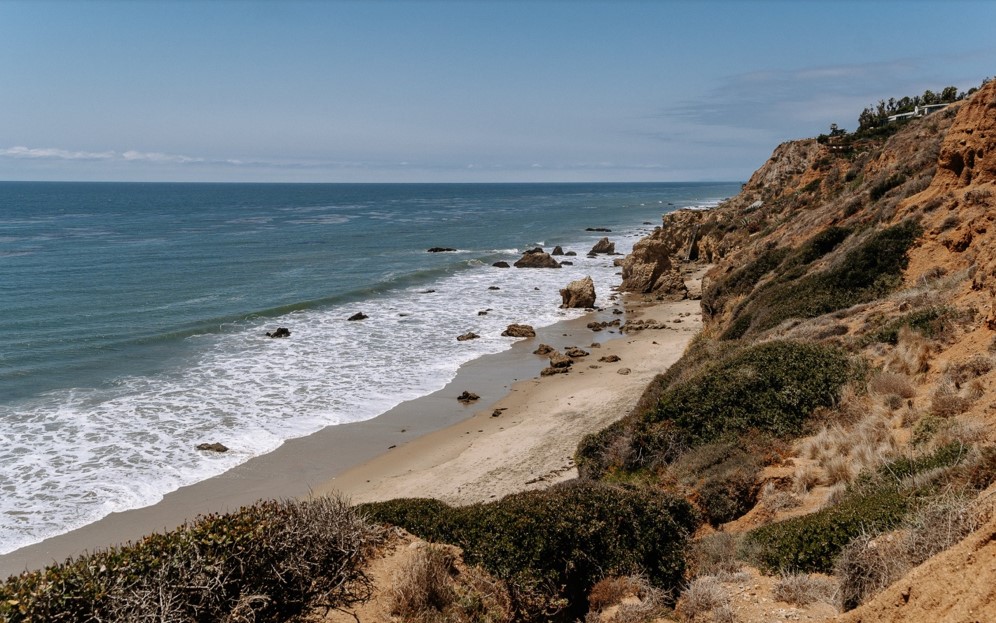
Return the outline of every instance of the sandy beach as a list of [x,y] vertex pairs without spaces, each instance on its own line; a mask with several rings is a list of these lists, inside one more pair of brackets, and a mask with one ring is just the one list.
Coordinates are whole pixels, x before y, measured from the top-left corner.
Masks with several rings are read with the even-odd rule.
[[[96,522],[0,557],[0,576],[57,563],[83,552],[132,541],[152,532],[171,529],[198,515],[233,510],[262,498],[284,498],[339,493],[358,503],[400,497],[427,496],[458,504],[485,501],[520,491],[544,487],[577,476],[572,459],[578,440],[628,413],[652,377],[677,360],[701,325],[698,300],[652,301],[629,294],[597,311],[538,330],[536,337],[517,341],[509,350],[468,362],[442,390],[400,405],[371,420],[327,428],[312,435],[288,441],[276,451],[253,459],[220,476],[169,493],[159,504],[110,515]],[[577,359],[568,374],[540,377],[549,359],[532,353],[542,342],[562,351],[576,345],[591,354]],[[596,332],[587,323],[617,321],[631,323],[643,321],[657,327],[622,333],[616,325]],[[475,392],[481,399],[467,405],[456,400],[461,391]],[[691,291],[698,289],[704,268],[686,276]],[[615,355],[619,361],[605,362],[598,359]]]

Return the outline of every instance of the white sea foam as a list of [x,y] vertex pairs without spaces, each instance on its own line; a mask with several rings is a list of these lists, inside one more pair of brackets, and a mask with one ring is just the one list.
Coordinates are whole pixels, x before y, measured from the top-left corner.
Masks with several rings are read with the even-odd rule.
[[[605,303],[619,280],[611,256],[586,257],[584,252],[603,234],[598,233],[562,246],[578,251],[572,265],[557,269],[498,269],[474,261],[471,267],[428,284],[397,291],[353,304],[295,312],[263,322],[242,323],[221,335],[200,335],[188,338],[196,357],[170,373],[154,377],[125,377],[108,389],[81,389],[53,392],[30,402],[0,406],[0,421],[7,423],[0,439],[0,462],[6,467],[0,476],[0,554],[95,521],[109,513],[153,504],[177,488],[217,475],[255,456],[272,451],[285,440],[306,435],[327,426],[372,418],[398,404],[442,388],[466,361],[508,348],[514,340],[499,335],[513,321],[545,326],[583,312],[559,309],[559,288],[588,274],[594,278],[599,302]],[[196,443],[218,441],[232,449],[226,454],[211,455],[194,451]],[[619,252],[627,252],[636,237],[632,231],[612,234]],[[276,340],[263,336],[265,331],[279,326],[291,328],[291,338]],[[482,338],[460,343],[455,337],[470,330]],[[360,323],[346,320],[358,310],[370,316]]]

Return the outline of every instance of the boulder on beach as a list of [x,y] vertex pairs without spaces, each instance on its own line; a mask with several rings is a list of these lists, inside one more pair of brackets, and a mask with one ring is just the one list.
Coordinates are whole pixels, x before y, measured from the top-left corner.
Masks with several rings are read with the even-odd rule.
[[368,318],[368,316],[361,312],[357,312],[351,316],[346,320],[351,321],[357,321],[364,320]]
[[479,338],[480,336],[473,332],[469,332],[456,337],[457,341],[466,341]]
[[550,367],[557,368],[565,368],[573,365],[573,360],[569,357],[559,352],[555,351],[549,355]]
[[593,281],[589,275],[584,278],[570,282],[565,288],[560,290],[562,298],[562,308],[590,308],[595,306],[596,294]]
[[533,354],[544,356],[548,355],[556,350],[550,345],[541,343],[537,349],[533,351]]
[[608,237],[603,237],[591,248],[590,254],[611,254],[615,252],[615,247],[614,243],[609,241]]
[[570,367],[563,367],[559,368],[551,366],[544,369],[540,372],[541,376],[550,376],[558,374],[565,374],[569,372]]
[[606,355],[599,359],[600,362],[611,363],[619,362],[622,359],[617,355]]
[[510,268],[510,266],[508,262],[504,261],[497,261],[492,264],[492,267],[503,268]]
[[288,328],[283,327],[279,327],[275,331],[266,333],[266,337],[277,338],[284,338],[289,337],[291,333]]
[[557,245],[559,246],[555,246],[555,247],[551,253],[551,255],[564,255],[564,252],[561,246]]
[[578,358],[587,356],[590,354],[589,352],[577,347],[572,347],[565,350],[565,354],[571,358]]
[[560,268],[560,264],[549,254],[537,248],[524,253],[520,259],[513,264],[518,268]]
[[435,247],[427,249],[427,252],[431,253],[452,252],[458,251],[454,248]]
[[652,236],[637,242],[622,264],[622,283],[619,289],[625,292],[634,292],[646,294],[655,293],[677,300],[684,298],[687,294],[687,288],[678,268],[672,260],[670,243],[666,240]]
[[476,401],[480,399],[479,395],[467,391],[463,391],[461,395],[457,397],[457,400],[464,403]]
[[535,331],[532,326],[524,324],[513,324],[508,325],[507,329],[500,334],[505,337],[526,338],[531,338],[536,336]]
[[197,450],[221,453],[227,452],[230,449],[223,444],[216,442],[212,443],[202,443],[197,445],[196,448]]

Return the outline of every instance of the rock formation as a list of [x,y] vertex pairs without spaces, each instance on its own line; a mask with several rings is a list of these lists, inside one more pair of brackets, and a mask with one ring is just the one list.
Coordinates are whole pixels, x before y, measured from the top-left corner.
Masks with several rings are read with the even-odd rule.
[[528,338],[535,337],[535,331],[532,326],[524,324],[510,324],[505,331],[500,334],[505,337]]
[[560,268],[560,264],[549,254],[540,249],[534,249],[524,253],[522,257],[513,264],[518,268]]
[[357,321],[364,320],[368,318],[368,316],[361,312],[357,312],[351,316],[346,320],[351,321]]
[[589,253],[592,254],[611,254],[615,252],[615,244],[606,237],[603,237],[594,245]]
[[551,255],[557,256],[558,255],[564,255],[564,252],[561,246],[560,247],[559,245],[555,247],[551,253]]
[[196,448],[198,450],[218,453],[222,453],[226,452],[230,449],[223,444],[216,442],[214,443],[202,443],[197,445]]
[[498,261],[492,264],[493,267],[502,268],[510,268],[510,266],[508,262],[504,261]]
[[283,327],[279,327],[275,331],[266,333],[266,337],[277,338],[284,338],[289,337],[291,333],[288,328]]
[[631,252],[625,259],[622,266],[622,283],[619,290],[646,294],[653,293],[676,299],[685,298],[687,290],[678,268],[673,263],[670,254],[670,245],[660,237],[651,236],[638,241]]
[[454,248],[435,247],[427,249],[427,252],[431,253],[452,252],[458,251]]
[[562,297],[562,308],[590,308],[595,306],[596,296],[594,284],[590,276],[570,282],[565,288],[560,290],[560,294]]
[[477,333],[469,332],[456,337],[457,341],[466,341],[479,338],[480,337]]

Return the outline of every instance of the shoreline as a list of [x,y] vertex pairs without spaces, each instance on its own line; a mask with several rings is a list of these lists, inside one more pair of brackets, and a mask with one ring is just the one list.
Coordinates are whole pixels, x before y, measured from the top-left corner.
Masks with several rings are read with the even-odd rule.
[[[401,404],[370,420],[328,427],[309,436],[290,440],[272,452],[252,459],[220,475],[171,492],[154,505],[116,513],[69,532],[0,556],[0,577],[64,561],[85,552],[134,541],[150,533],[170,530],[200,515],[233,510],[261,499],[299,497],[340,492],[357,503],[392,497],[434,496],[456,504],[480,501],[569,479],[576,474],[570,459],[580,438],[627,414],[653,376],[678,358],[700,325],[697,300],[646,303],[631,294],[583,316],[538,329],[536,338],[520,339],[504,352],[482,356],[461,366],[454,379],[439,391]],[[574,344],[592,353],[576,363],[570,374],[538,377],[548,359],[531,353],[542,342],[561,350]],[[589,321],[650,318],[663,322],[690,313],[679,326],[622,334],[615,327],[596,333],[586,327]],[[471,405],[462,405],[455,398],[465,389],[482,397]],[[598,357],[616,353],[622,361],[610,364],[597,363]],[[625,316],[613,315],[611,311],[625,306]],[[494,409],[505,408],[500,417],[490,417]],[[604,342],[601,348],[589,347],[595,340]],[[627,376],[617,373],[623,367],[631,369]]]

